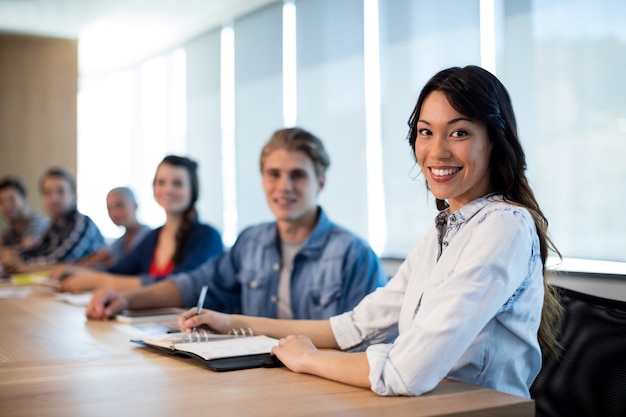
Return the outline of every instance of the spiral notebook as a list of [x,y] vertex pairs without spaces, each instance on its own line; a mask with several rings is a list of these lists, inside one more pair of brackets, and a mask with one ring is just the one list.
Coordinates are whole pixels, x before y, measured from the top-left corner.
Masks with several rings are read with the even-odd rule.
[[267,336],[259,335],[252,335],[242,330],[236,334],[222,335],[203,333],[186,334],[182,333],[162,335],[141,340],[131,340],[134,342],[171,354],[190,357],[201,362],[210,369],[217,371],[227,371],[263,367],[275,367],[280,365],[280,361],[270,354],[272,347],[278,345],[278,340]]

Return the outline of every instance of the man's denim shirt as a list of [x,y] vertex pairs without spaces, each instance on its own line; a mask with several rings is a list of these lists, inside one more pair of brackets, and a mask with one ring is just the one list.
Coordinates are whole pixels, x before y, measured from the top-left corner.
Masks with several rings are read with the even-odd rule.
[[[351,310],[362,298],[388,281],[381,262],[368,244],[350,232],[332,223],[320,207],[317,225],[294,258],[291,280],[291,303],[294,319],[327,319],[334,315]],[[205,307],[216,311],[274,318],[278,316],[277,297],[281,266],[280,241],[275,221],[250,227],[242,231],[230,251],[210,260],[191,272],[174,275],[170,278],[178,285],[185,304],[189,307],[196,305],[199,292],[203,284],[209,287]]]

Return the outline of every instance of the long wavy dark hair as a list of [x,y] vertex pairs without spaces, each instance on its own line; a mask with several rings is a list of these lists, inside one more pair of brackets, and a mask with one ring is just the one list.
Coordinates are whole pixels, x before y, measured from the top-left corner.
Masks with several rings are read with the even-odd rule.
[[172,258],[172,262],[176,265],[180,263],[185,250],[193,226],[197,221],[197,211],[195,205],[199,196],[199,191],[198,164],[189,158],[182,156],[172,155],[168,155],[159,163],[159,167],[165,163],[172,166],[185,168],[189,175],[191,190],[191,196],[189,204],[183,213],[183,220],[176,235],[177,244],[175,252]]
[[[549,250],[562,257],[548,234],[548,222],[539,205],[529,184],[525,173],[527,168],[525,154],[519,140],[513,108],[508,92],[501,82],[491,73],[477,66],[447,68],[432,77],[422,90],[409,120],[408,141],[414,152],[417,133],[417,124],[424,101],[432,91],[442,92],[454,109],[470,119],[484,123],[487,127],[489,139],[493,146],[490,158],[490,181],[493,191],[503,195],[505,199],[511,203],[524,207],[530,212],[536,226],[540,244],[540,253],[543,266],[544,287],[545,293],[538,339],[543,350],[555,357],[559,356],[560,347],[556,337],[562,318],[562,308],[555,290],[548,282],[548,272],[546,268],[546,262]],[[437,199],[437,207],[441,210],[447,207],[447,202]]]

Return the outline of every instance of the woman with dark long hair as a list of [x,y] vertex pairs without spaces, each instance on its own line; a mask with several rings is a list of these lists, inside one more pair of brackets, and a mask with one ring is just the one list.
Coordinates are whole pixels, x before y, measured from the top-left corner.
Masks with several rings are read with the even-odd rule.
[[221,334],[233,328],[250,328],[256,334],[264,334],[281,339],[272,352],[290,369],[368,388],[381,395],[420,395],[433,389],[444,377],[528,398],[529,388],[540,370],[543,350],[559,355],[554,330],[560,316],[560,306],[546,280],[546,258],[549,249],[554,249],[547,232],[548,224],[528,184],[524,153],[518,138],[512,105],[506,89],[494,75],[476,66],[450,68],[439,72],[424,87],[410,118],[408,141],[440,211],[423,241],[412,250],[389,283],[366,297],[352,311],[320,321],[296,322],[205,311],[199,316],[191,309],[178,319],[184,331],[204,325]]
[[199,182],[197,172],[197,163],[187,157],[171,155],[165,157],[158,166],[153,183],[154,196],[157,203],[164,209],[166,216],[165,224],[150,233],[130,252],[123,257],[114,265],[103,272],[99,271],[80,269],[60,282],[60,290],[73,292],[90,290],[96,288],[125,289],[148,285],[158,281],[170,274],[192,270],[211,257],[223,252],[221,236],[213,227],[199,222],[195,205],[199,195]]

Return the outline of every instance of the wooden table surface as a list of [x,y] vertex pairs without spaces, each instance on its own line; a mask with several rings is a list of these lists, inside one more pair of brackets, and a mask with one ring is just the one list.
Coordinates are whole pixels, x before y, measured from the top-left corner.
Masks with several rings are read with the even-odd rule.
[[83,307],[77,307],[54,300],[52,291],[44,287],[33,287],[33,292],[26,299],[0,299],[0,416],[205,416],[376,416],[534,416],[534,401],[444,379],[434,391],[420,397],[380,397],[370,391],[308,375],[295,374],[285,368],[255,369],[217,373],[192,360],[163,354],[134,344],[127,333],[119,330],[115,321],[102,322],[85,320]]

